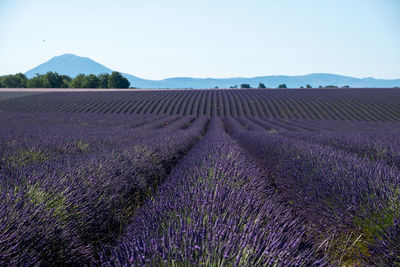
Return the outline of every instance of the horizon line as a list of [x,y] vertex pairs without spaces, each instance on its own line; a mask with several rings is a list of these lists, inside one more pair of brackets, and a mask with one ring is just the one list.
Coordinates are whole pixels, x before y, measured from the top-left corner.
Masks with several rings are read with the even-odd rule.
[[[29,72],[35,68],[55,58],[65,56],[72,56],[89,60],[101,65],[111,71],[117,71],[121,73],[121,74],[125,74],[133,76],[141,79],[155,81],[161,81],[169,79],[183,78],[198,79],[204,79],[202,80],[209,79],[251,79],[267,77],[276,77],[280,76],[289,77],[296,77],[307,76],[317,74],[324,74],[340,76],[351,78],[360,79],[367,79],[386,80],[391,81],[396,80],[400,80],[400,77],[394,78],[381,78],[374,76],[369,75],[367,76],[354,76],[346,74],[341,74],[329,72],[312,72],[305,74],[292,74],[294,75],[286,74],[270,74],[251,76],[226,76],[222,77],[202,76],[189,76],[185,75],[181,76],[170,76],[162,78],[144,78],[144,76],[139,76],[126,72],[113,69],[108,67],[104,64],[97,61],[89,57],[79,55],[71,53],[66,53],[54,56],[44,62],[37,65],[24,72],[16,72],[25,74]],[[13,75],[13,72],[8,74],[0,74],[0,76]]]

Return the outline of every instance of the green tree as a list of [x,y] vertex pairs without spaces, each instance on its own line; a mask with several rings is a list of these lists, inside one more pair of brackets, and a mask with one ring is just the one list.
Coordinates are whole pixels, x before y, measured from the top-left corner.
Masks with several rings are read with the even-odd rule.
[[98,88],[108,88],[108,83],[109,77],[110,75],[106,73],[103,73],[98,75],[99,81]]
[[242,84],[241,83],[240,88],[244,89],[245,88],[251,88],[250,84]]
[[71,81],[72,80],[71,77],[70,77],[67,75],[63,75],[61,76],[63,80],[62,88],[68,88]]
[[46,88],[62,88],[64,84],[63,77],[56,72],[47,72],[44,76],[44,78],[46,82]]
[[3,76],[2,82],[2,86],[6,87],[7,88],[25,88],[26,86],[27,78],[24,74],[20,73],[18,73],[14,75],[9,75]]
[[78,74],[76,77],[71,80],[70,85],[69,87],[72,88],[83,88],[83,85],[85,81],[86,77],[86,75],[84,74]]
[[46,82],[44,76],[45,75],[36,74],[36,76],[31,78],[27,81],[27,88],[45,88],[46,86]]
[[312,88],[312,87],[309,83],[308,85],[307,83],[306,88]]
[[129,88],[130,84],[130,82],[118,72],[112,72],[108,80],[108,88],[123,88],[121,89]]
[[47,73],[43,75],[39,74],[36,74],[36,76],[31,78],[32,79],[27,80],[26,86],[29,88],[68,88],[70,83],[71,79],[69,76],[65,75],[61,75],[55,72],[47,72]]
[[281,84],[277,87],[280,89],[286,89],[287,88],[286,84]]
[[258,88],[263,89],[267,88],[266,87],[264,83],[259,83],[259,84]]
[[82,84],[82,88],[97,88],[99,85],[100,80],[99,79],[96,75],[92,74],[90,74],[86,76],[85,77]]

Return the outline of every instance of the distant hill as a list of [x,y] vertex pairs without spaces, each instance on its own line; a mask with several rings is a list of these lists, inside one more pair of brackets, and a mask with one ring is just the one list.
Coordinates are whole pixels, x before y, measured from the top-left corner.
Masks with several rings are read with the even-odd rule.
[[64,74],[69,76],[74,77],[81,73],[90,74],[110,73],[113,71],[108,68],[88,58],[82,57],[77,56],[72,54],[66,54],[54,57],[48,61],[32,69],[24,74],[29,78],[33,77],[37,74],[44,74],[50,71],[56,72],[60,74]]
[[[314,87],[331,85],[342,86],[348,85],[352,87],[391,87],[400,86],[400,79],[390,79],[356,78],[332,74],[320,73],[312,74],[300,76],[263,76],[251,78],[195,78],[185,77],[171,78],[160,80],[150,80],[144,79],[128,74],[123,74],[130,82],[132,86],[143,88],[192,88],[196,89],[207,88],[213,88],[217,86],[220,88],[228,88],[231,86],[243,84],[249,84],[253,87],[257,87],[260,82],[264,83],[268,87],[275,88],[280,84],[285,84],[290,88],[296,88],[309,84]],[[44,74],[49,71],[57,72],[60,74],[65,74],[74,77],[80,73],[87,74],[111,73],[113,71],[101,64],[96,62],[89,58],[81,57],[71,54],[64,54],[66,55],[57,56],[25,73],[28,78],[32,77],[36,74]]]

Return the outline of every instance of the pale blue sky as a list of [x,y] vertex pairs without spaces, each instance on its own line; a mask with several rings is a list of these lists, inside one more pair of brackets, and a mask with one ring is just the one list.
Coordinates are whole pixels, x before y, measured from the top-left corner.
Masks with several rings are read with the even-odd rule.
[[70,53],[91,58],[112,69],[149,79],[157,79],[180,76],[205,77],[248,77],[268,75],[296,75],[326,72],[359,77],[400,78],[400,0],[201,0],[108,0],[0,0],[0,75],[26,71],[58,55]]

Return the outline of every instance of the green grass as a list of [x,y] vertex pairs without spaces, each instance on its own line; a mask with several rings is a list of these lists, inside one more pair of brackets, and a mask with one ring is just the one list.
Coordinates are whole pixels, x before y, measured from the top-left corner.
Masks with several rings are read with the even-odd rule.
[[44,162],[50,158],[41,150],[37,150],[30,148],[32,149],[27,149],[21,150],[14,154],[3,160],[8,163],[15,167],[23,167],[33,163],[40,163]]

